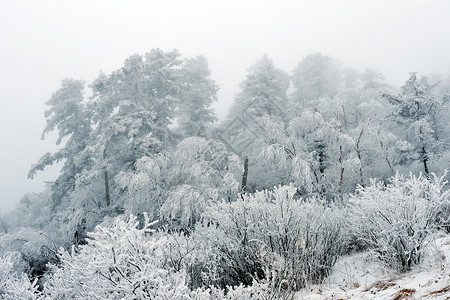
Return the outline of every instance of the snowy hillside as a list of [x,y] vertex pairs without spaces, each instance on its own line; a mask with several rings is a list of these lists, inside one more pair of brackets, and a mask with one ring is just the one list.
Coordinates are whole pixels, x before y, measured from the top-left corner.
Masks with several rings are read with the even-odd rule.
[[298,292],[295,299],[311,300],[316,299],[405,299],[450,299],[450,235],[441,235],[427,245],[424,262],[413,270],[401,275],[383,266],[378,262],[367,252],[348,256],[341,259],[337,262],[330,277],[325,279],[323,284],[311,286]]

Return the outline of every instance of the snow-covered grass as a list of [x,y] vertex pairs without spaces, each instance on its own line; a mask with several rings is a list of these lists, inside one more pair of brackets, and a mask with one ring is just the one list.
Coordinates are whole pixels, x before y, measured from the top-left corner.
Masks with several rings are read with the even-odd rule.
[[295,294],[294,299],[312,300],[317,299],[397,299],[450,299],[450,234],[439,233],[426,247],[422,263],[406,273],[400,273],[393,271],[385,266],[375,257],[368,252],[353,254],[339,259],[329,276],[320,284],[306,287]]

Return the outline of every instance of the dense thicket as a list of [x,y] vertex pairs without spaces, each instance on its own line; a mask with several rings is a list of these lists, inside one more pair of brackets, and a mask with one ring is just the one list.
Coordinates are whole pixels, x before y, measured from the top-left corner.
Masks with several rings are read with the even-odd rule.
[[217,100],[218,85],[212,80],[206,57],[184,58],[175,50],[168,52],[155,49],[143,55],[131,55],[121,67],[110,74],[101,74],[91,84],[66,78],[47,103],[45,135],[55,130],[59,151],[45,154],[30,170],[29,178],[57,161],[62,163],[60,174],[44,193],[25,195],[16,210],[1,218],[0,253],[0,295],[7,299],[67,299],[271,299],[289,296],[291,292],[324,279],[340,255],[355,249],[373,250],[384,263],[400,271],[408,270],[421,261],[423,247],[432,232],[449,229],[450,199],[444,169],[450,162],[449,77],[428,79],[413,73],[398,91],[387,84],[381,74],[371,69],[360,72],[342,68],[335,59],[319,53],[306,56],[290,74],[277,68],[267,54],[251,66],[226,120],[219,123],[210,105]]

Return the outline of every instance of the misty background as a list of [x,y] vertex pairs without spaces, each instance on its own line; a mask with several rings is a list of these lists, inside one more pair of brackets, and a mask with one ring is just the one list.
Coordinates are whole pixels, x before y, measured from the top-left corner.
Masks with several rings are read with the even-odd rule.
[[2,0],[0,4],[0,97],[1,101],[0,116],[0,212],[9,212],[25,193],[43,191],[45,181],[55,180],[58,172],[57,165],[40,173],[32,180],[26,179],[29,168],[46,152],[52,152],[56,149],[54,136],[50,135],[43,141],[39,140],[45,125],[44,112],[46,108],[44,104],[58,88],[62,79],[66,77],[91,81],[102,71],[108,73],[120,67],[125,59],[134,53],[143,54],[154,47],[167,51],[176,48],[186,57],[202,54],[207,57],[213,78],[219,85],[218,102],[213,105],[222,120],[230,107],[249,66],[266,53],[280,69],[291,72],[299,61],[308,53],[321,52],[339,60],[343,66],[362,70],[369,67],[381,72],[391,85],[401,85],[408,77],[410,71],[428,75],[432,72],[448,73],[450,69],[450,17],[450,2],[446,1],[222,1],[23,1]]

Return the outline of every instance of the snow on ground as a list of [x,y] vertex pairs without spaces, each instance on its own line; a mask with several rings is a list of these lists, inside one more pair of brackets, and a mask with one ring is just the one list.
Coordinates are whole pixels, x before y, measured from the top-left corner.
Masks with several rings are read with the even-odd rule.
[[441,235],[427,245],[423,263],[408,273],[400,274],[385,267],[380,263],[369,252],[350,255],[339,260],[334,267],[330,276],[321,284],[308,287],[296,293],[294,299],[298,300],[302,299],[306,300],[327,299],[331,300],[358,299],[450,299],[450,235]]

